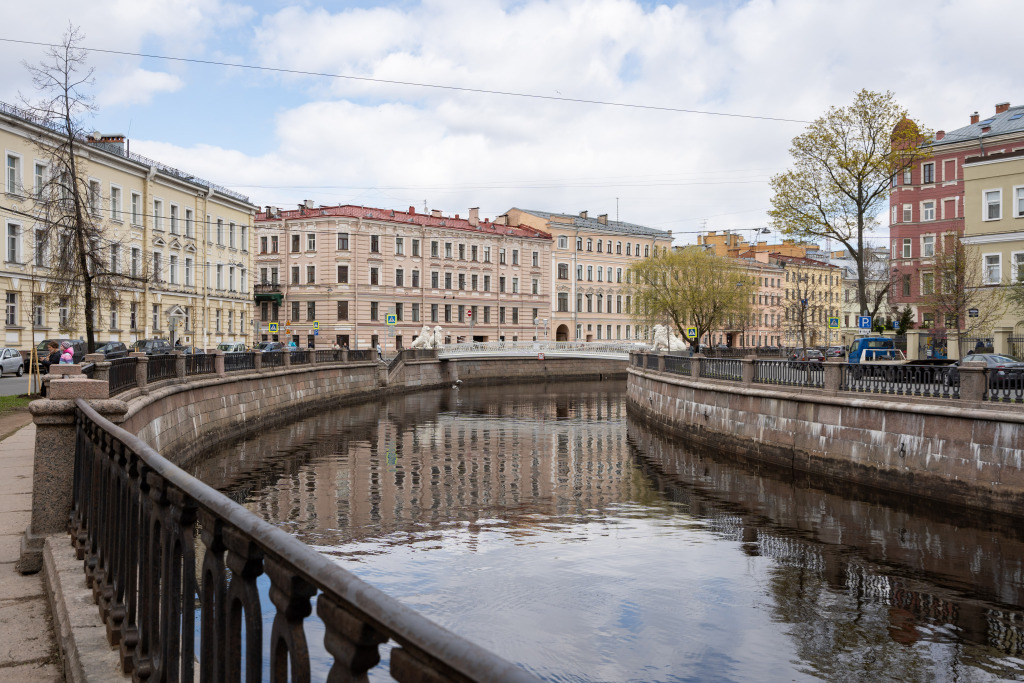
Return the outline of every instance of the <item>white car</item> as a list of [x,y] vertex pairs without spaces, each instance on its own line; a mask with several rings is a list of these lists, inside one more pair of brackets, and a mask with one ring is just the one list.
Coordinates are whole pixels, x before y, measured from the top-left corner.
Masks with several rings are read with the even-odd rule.
[[24,359],[17,349],[10,348],[0,349],[0,376],[12,373],[19,377],[23,375],[24,369]]

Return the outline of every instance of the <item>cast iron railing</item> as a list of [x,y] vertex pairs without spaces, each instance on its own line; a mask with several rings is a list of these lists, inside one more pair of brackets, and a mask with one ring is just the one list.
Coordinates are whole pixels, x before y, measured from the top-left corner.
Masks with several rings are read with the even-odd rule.
[[284,352],[280,351],[275,351],[271,352],[263,352],[261,362],[263,368],[270,368],[283,367],[285,362],[284,357]]
[[147,371],[147,382],[153,382],[176,377],[176,356],[172,354],[160,354],[148,356]]
[[1024,403],[1024,372],[1020,371],[1003,370],[1001,375],[997,370],[990,368],[985,370],[985,389],[983,397],[984,401],[1012,403]]
[[310,364],[310,351],[304,349],[290,350],[290,361],[291,365],[295,365]]
[[727,380],[734,381],[742,381],[742,361],[739,359],[699,358],[700,366],[700,376],[706,378]]
[[632,358],[632,364],[638,367],[644,367],[645,355],[641,353],[635,353],[631,354]]
[[762,360],[754,360],[754,382],[764,384],[824,388],[824,371],[822,363],[810,361]]
[[336,350],[332,349],[316,349],[315,354],[316,362],[319,363],[341,362],[343,357],[343,351],[339,349]]
[[692,358],[687,356],[677,356],[665,355],[665,371],[671,373],[689,376],[692,375]]
[[1024,358],[1024,337],[1011,337],[1008,339],[1009,351],[1010,355],[1016,358],[1020,359]]
[[108,377],[109,389],[109,394],[112,396],[137,386],[137,359],[134,357],[126,357],[110,361],[110,365]]
[[646,356],[646,360],[645,367],[648,369],[658,370],[658,355],[653,353],[648,353]]
[[841,367],[840,390],[867,393],[938,398],[951,398],[958,399],[960,395],[958,377],[946,366],[902,364],[898,365],[844,364]]
[[376,352],[371,349],[353,349],[348,352],[348,357],[350,362],[362,362],[376,359]]
[[186,360],[186,375],[189,376],[207,374],[211,374],[215,372],[215,354],[189,354],[185,356]]
[[255,354],[251,352],[233,352],[224,354],[224,371],[229,372],[255,370]]
[[[76,438],[71,535],[112,644],[119,649],[123,671],[137,678],[155,681],[239,681],[244,667],[246,681],[310,681],[311,662],[303,623],[312,612],[312,597],[324,630],[324,647],[332,658],[330,681],[360,681],[379,661],[379,644],[394,640],[390,656],[390,674],[397,681],[537,681],[531,674],[436,624],[336,565],[333,561],[173,465],[137,437],[107,421],[80,398],[76,402]],[[257,578],[265,573],[269,580],[269,596],[274,611],[268,650],[264,650],[262,607]],[[196,528],[202,543],[201,572],[196,571]]]

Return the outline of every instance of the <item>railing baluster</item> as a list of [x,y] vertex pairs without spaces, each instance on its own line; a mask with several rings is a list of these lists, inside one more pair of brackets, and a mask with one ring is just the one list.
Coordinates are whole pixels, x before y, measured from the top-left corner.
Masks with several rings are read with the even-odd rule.
[[317,599],[317,613],[325,626],[324,648],[334,657],[334,662],[326,680],[333,682],[365,683],[368,679],[366,673],[380,662],[379,644],[386,642],[388,638],[343,608],[340,603],[327,595],[321,594]]
[[295,574],[288,566],[268,556],[264,568],[271,581],[269,596],[276,609],[270,640],[270,680],[276,683],[294,682],[308,683],[310,676],[309,654],[303,624],[304,619],[311,614],[312,608],[310,600],[317,592],[316,588]]
[[202,569],[201,592],[200,671],[200,681],[213,683],[226,680],[225,658],[226,654],[225,638],[227,631],[226,611],[227,577],[225,558],[226,548],[223,541],[221,521],[207,511],[200,511],[201,539],[205,547]]
[[257,577],[263,573],[263,552],[239,530],[228,527],[222,532],[227,550],[227,564],[231,571],[231,579],[227,590],[226,681],[241,682],[242,652],[242,629],[244,616],[245,638],[244,650],[245,658],[245,680],[249,683],[256,683],[262,680],[261,672],[262,662],[262,621],[260,600],[256,582]]

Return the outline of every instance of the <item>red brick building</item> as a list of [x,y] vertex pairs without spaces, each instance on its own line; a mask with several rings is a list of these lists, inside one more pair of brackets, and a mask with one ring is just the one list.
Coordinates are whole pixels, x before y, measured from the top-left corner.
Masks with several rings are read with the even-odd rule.
[[914,308],[918,326],[925,329],[944,328],[946,324],[919,305],[935,285],[934,256],[946,236],[962,236],[964,232],[965,199],[962,167],[965,158],[1024,149],[1024,105],[1012,107],[1005,102],[996,105],[994,114],[982,120],[977,112],[971,115],[969,125],[949,132],[937,131],[932,146],[933,154],[905,172],[893,178],[893,192],[890,197],[890,224],[892,287],[889,300],[893,308],[910,305]]

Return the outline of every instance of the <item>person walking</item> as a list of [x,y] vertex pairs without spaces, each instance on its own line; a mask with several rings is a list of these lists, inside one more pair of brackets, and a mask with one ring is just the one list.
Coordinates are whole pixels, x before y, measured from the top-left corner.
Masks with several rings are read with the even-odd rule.
[[378,356],[379,360],[383,361],[383,357],[382,348],[379,342],[377,343],[376,349]]

